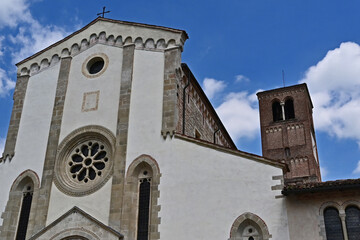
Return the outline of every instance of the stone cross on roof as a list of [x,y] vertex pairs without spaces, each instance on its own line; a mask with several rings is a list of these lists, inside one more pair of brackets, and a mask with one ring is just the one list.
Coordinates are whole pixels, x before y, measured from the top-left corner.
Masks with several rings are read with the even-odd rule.
[[106,13],[110,13],[110,11],[105,11],[106,7],[104,5],[102,13],[97,13],[97,17],[98,16],[102,15],[103,19]]

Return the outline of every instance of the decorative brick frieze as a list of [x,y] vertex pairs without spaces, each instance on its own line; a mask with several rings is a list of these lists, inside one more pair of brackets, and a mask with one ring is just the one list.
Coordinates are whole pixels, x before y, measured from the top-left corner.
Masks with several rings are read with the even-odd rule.
[[195,78],[187,65],[183,63],[181,71],[178,71],[177,75],[178,75],[176,88],[177,96],[177,107],[178,117],[176,129],[177,133],[196,138],[230,148],[236,148],[234,144],[215,111]]
[[29,78],[29,75],[22,76],[18,76],[13,96],[13,100],[14,100],[12,112],[6,140],[4,150],[0,159],[0,163],[7,160],[11,161],[15,153],[15,148],[19,127],[25,97]]
[[51,188],[53,180],[54,174],[54,169],[58,145],[63,112],[67,88],[70,69],[72,57],[68,57],[66,58],[62,58],[60,68],[57,85],[55,98],[52,117],[50,125],[49,137],[48,140],[42,177],[37,209],[36,211],[35,226],[35,233],[44,227],[45,227],[47,217],[50,198]]
[[133,68],[135,45],[133,44],[124,46],[123,51],[123,57],[120,89],[120,93],[118,113],[115,148],[114,159],[114,168],[112,181],[112,185],[110,206],[109,225],[120,232],[121,220],[121,215],[123,198],[125,171],[126,160],[127,144],[129,120],[129,115],[133,72]]

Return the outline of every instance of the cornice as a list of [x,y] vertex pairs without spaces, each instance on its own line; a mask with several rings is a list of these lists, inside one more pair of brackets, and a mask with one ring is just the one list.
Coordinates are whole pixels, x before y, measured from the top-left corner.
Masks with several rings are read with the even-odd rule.
[[80,53],[97,44],[101,44],[121,48],[126,45],[131,44],[135,44],[136,49],[156,51],[163,51],[168,48],[178,47],[182,50],[185,42],[188,37],[185,31],[163,27],[151,25],[114,20],[102,18],[97,18],[86,26],[61,40],[42,50],[16,64],[18,68],[18,75],[23,76],[28,74],[33,75],[41,71],[58,63],[61,58],[72,57]]

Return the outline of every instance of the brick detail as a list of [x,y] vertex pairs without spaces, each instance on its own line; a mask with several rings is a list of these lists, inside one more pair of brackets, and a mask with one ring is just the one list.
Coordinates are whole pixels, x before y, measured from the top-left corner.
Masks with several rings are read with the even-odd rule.
[[54,169],[58,145],[64,106],[65,99],[67,88],[70,69],[72,57],[61,58],[61,62],[56,91],[52,117],[51,122],[44,165],[39,196],[38,203],[35,220],[36,225],[34,229],[35,233],[45,227],[47,217],[50,198],[51,189],[54,173]]
[[111,198],[110,205],[109,226],[120,232],[122,203],[123,199],[123,194],[125,173],[127,140],[128,135],[129,115],[133,70],[133,66],[135,45],[131,44],[123,47],[123,56],[121,80],[117,126],[114,160],[114,167],[112,183]]
[[6,140],[4,151],[1,158],[0,157],[0,162],[4,161],[7,159],[11,160],[14,156],[15,152],[14,153],[18,133],[20,121],[22,113],[23,106],[29,77],[29,75],[25,75],[27,76],[18,76],[13,96],[13,100],[14,100],[12,112]]
[[[313,106],[308,91],[306,84],[301,84],[297,85],[258,93],[262,142],[262,148],[263,156],[267,158],[281,161],[289,165],[290,172],[285,173],[285,184],[294,182],[321,181],[320,170],[317,153],[312,111]],[[274,122],[273,120],[272,105],[274,101],[285,102],[288,98],[292,98],[294,106],[295,119],[282,120]]]
[[[196,138],[230,148],[236,148],[230,137],[226,131],[212,106],[195,78],[186,64],[182,64],[182,76],[177,83],[177,103],[178,119],[176,129],[176,133],[177,133],[191,137]],[[184,117],[184,107],[185,109],[185,122]],[[183,125],[185,123],[185,128]]]
[[168,134],[172,137],[174,135],[178,118],[178,111],[176,110],[177,106],[177,84],[179,81],[178,77],[176,73],[176,70],[181,68],[181,47],[174,47],[176,48],[171,48],[164,51],[165,58],[164,69],[163,105],[162,126],[161,134],[166,138]]

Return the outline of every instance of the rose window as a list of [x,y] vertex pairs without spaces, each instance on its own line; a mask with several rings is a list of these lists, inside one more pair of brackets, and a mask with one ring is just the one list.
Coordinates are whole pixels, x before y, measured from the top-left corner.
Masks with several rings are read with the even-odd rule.
[[59,146],[55,166],[55,175],[54,182],[59,190],[66,194],[74,196],[83,196],[94,192],[101,188],[109,179],[112,176],[113,162],[112,158],[114,149],[115,139],[114,135],[106,129],[99,126],[87,126],[76,130],[68,135]]
[[68,164],[70,173],[72,178],[82,182],[86,183],[93,180],[97,177],[102,175],[102,170],[106,167],[108,160],[107,153],[103,144],[96,142],[89,141],[83,144],[79,147],[76,147],[70,157]]

